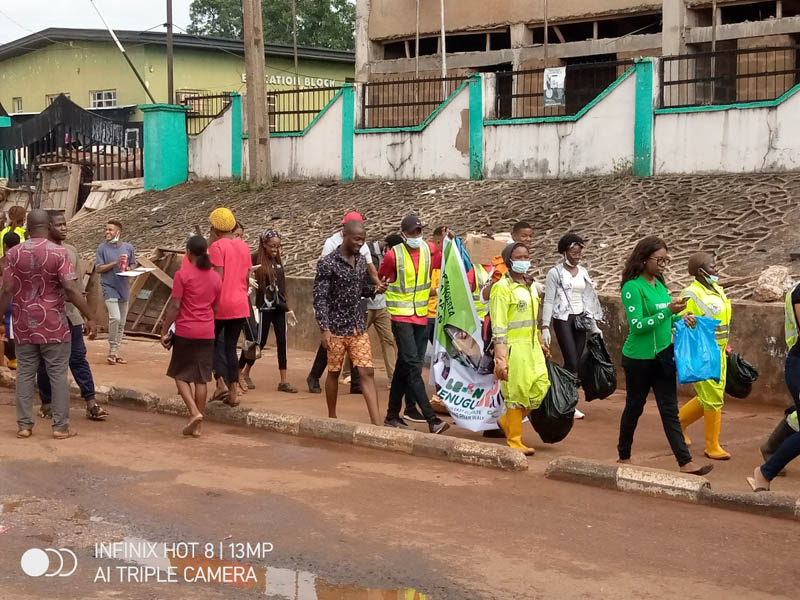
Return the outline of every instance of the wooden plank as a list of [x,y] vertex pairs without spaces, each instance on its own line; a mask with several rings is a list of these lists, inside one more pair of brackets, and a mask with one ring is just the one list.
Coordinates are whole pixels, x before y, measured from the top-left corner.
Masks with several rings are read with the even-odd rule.
[[68,222],[76,212],[77,203],[79,192],[81,176],[81,169],[79,165],[73,165],[70,165],[68,173],[68,184],[65,201],[65,217]]
[[148,258],[141,257],[137,260],[141,266],[154,269],[150,273],[156,277],[160,281],[172,289],[173,285],[173,279],[168,275],[157,265]]

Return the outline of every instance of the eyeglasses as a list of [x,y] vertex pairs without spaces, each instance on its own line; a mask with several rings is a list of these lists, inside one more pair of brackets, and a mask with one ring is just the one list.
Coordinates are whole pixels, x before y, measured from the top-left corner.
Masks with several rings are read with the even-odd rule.
[[655,260],[659,267],[665,267],[669,265],[671,261],[671,257],[658,258],[650,257],[647,261],[654,260]]

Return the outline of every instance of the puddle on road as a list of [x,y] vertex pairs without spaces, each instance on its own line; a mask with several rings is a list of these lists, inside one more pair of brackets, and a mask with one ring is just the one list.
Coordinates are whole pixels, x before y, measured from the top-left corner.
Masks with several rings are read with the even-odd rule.
[[[127,580],[132,581],[132,577],[144,578],[149,572],[149,581],[156,581],[158,577],[166,578],[171,572],[177,576],[177,580],[192,583],[222,585],[235,588],[262,591],[269,598],[285,600],[434,600],[433,596],[411,589],[380,589],[351,585],[334,584],[310,572],[271,567],[265,567],[232,560],[193,557],[183,559],[174,557],[154,556],[152,552],[141,552],[152,556],[137,556],[130,553],[124,557],[117,555],[110,557],[137,565],[128,567]],[[132,548],[152,548],[153,544],[143,539],[127,537],[122,542]],[[158,543],[157,547],[163,548],[163,544]],[[101,558],[110,558],[104,554]]]

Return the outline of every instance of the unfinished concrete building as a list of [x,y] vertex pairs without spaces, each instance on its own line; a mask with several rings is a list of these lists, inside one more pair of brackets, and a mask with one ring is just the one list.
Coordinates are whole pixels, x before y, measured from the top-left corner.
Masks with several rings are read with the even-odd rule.
[[[498,117],[566,114],[614,80],[626,67],[626,62],[641,57],[700,55],[689,61],[678,59],[663,61],[664,80],[676,83],[664,88],[663,106],[691,105],[700,102],[742,102],[782,93],[797,82],[798,36],[800,32],[800,0],[507,0],[357,0],[356,79],[360,82],[403,79],[459,77],[476,72],[497,73]],[[518,73],[525,72],[529,89],[541,89],[543,67],[567,66],[567,87],[577,91],[567,98],[570,105],[554,113],[519,108],[539,102],[534,93],[519,95]],[[750,81],[742,74],[771,72],[770,81]],[[751,48],[772,48],[772,52],[747,53]],[[585,68],[588,63],[597,63],[596,68]],[[441,86],[445,92],[453,87]]]

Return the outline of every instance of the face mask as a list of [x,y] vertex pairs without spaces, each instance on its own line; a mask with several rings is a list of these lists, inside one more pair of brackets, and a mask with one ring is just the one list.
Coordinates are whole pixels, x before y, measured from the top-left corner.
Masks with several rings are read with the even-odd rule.
[[111,244],[115,244],[119,242],[119,235],[116,235],[110,242]]
[[531,266],[531,260],[513,260],[511,267],[514,272],[520,274],[524,274],[528,272]]
[[564,261],[567,266],[571,267],[575,267],[576,265],[572,263],[569,259],[565,253],[564,257]]
[[413,249],[417,249],[421,247],[423,243],[423,238],[419,237],[413,238],[406,238],[406,243],[409,247]]
[[713,283],[717,283],[719,279],[719,277],[715,275],[711,275],[709,274],[704,270],[702,270],[702,273],[708,282]]

